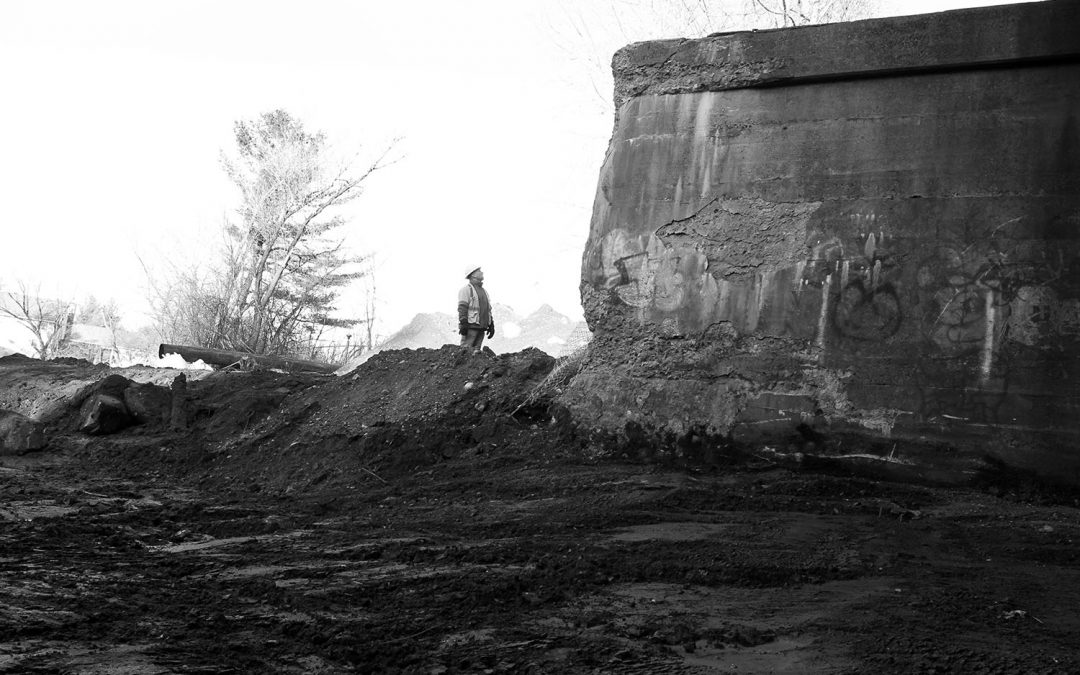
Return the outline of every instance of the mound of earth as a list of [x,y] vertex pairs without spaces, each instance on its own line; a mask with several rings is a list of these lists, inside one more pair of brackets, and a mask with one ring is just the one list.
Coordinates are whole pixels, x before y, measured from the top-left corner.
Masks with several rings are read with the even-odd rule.
[[[1080,505],[1075,494],[1051,492],[1008,476],[981,489],[938,487],[794,470],[759,452],[706,463],[648,463],[597,453],[589,434],[552,420],[544,397],[555,360],[541,352],[469,355],[451,348],[384,352],[345,376],[220,371],[172,389],[177,372],[107,371],[84,363],[0,359],[0,396],[6,405],[55,413],[46,450],[0,460],[0,672],[173,673],[406,673],[1019,672],[1080,672],[1080,585]],[[150,419],[107,436],[73,431],[81,393],[138,385],[165,388],[184,404],[168,424]]]
[[204,378],[190,386],[191,418],[189,444],[194,444],[197,463],[216,457],[202,479],[216,483],[238,480],[253,482],[263,489],[293,490],[355,482],[355,476],[376,475],[383,471],[413,470],[467,452],[482,454],[496,451],[509,433],[518,430],[528,415],[509,416],[552,369],[555,359],[536,349],[496,356],[488,351],[476,356],[451,345],[438,349],[384,351],[344,376],[286,375],[271,373],[232,373]]
[[[73,433],[85,415],[85,400],[95,392],[129,382],[156,385],[164,392],[181,373],[173,370],[142,368],[114,369],[81,361],[39,361],[22,357],[0,358],[0,409],[8,409],[48,423],[53,446],[92,454],[101,465],[178,473],[220,486],[235,482],[271,490],[288,490],[325,483],[350,482],[357,473],[375,475],[377,471],[413,468],[467,452],[481,454],[496,450],[510,432],[519,430],[534,408],[521,406],[552,369],[555,359],[536,349],[497,356],[488,351],[475,355],[450,345],[440,349],[395,350],[380,353],[351,372],[341,376],[254,371],[185,372],[184,419],[178,429],[165,428],[165,423],[145,423],[104,439],[89,439]],[[148,444],[160,446],[146,453]]]
[[64,357],[43,362],[19,353],[0,357],[0,410],[11,410],[46,423],[53,423],[71,416],[73,404],[81,403],[83,393],[110,375],[118,375],[132,382],[157,385],[167,389],[177,375],[184,373],[187,379],[198,379],[206,376],[212,371],[185,371],[137,366],[122,368],[113,368],[106,364],[94,364],[84,360]]

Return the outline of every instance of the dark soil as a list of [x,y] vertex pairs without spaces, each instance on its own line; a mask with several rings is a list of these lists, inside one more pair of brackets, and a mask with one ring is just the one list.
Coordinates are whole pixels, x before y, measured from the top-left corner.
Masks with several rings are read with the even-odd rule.
[[[543,353],[467,356],[446,348],[385,353],[349,375],[334,377],[265,373],[217,373],[189,385],[189,427],[181,432],[146,426],[95,439],[57,428],[46,452],[0,459],[0,673],[323,673],[346,672],[487,673],[699,672],[882,673],[1080,673],[1080,510],[1071,496],[998,482],[984,489],[935,487],[793,471],[756,458],[678,467],[599,457],[546,415],[541,401],[522,406],[553,366]],[[52,364],[20,365],[16,376],[0,362],[0,389],[56,375]]]

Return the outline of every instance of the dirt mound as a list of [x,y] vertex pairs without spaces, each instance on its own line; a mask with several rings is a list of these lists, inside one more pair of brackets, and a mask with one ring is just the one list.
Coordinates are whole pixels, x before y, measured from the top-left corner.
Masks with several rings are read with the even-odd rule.
[[125,368],[113,368],[105,364],[93,364],[82,359],[64,358],[42,361],[19,354],[0,357],[0,409],[14,411],[46,424],[63,426],[91,389],[111,375],[118,375],[138,384],[153,384],[167,388],[177,375],[183,372],[190,380],[207,376],[209,371],[185,371],[137,366]]
[[[285,374],[269,371],[237,372],[218,371],[190,384],[187,390],[187,430],[180,434],[146,427],[133,429],[101,441],[84,443],[82,450],[119,470],[166,473],[207,484],[253,491],[288,491],[382,480],[398,471],[410,470],[465,453],[487,453],[508,442],[510,436],[529,427],[528,409],[517,410],[553,367],[555,360],[537,349],[496,356],[490,352],[474,355],[451,347],[382,352],[346,375]],[[148,434],[157,434],[159,448],[148,450]]]
[[451,345],[436,350],[424,349],[382,352],[323,390],[330,396],[344,403],[351,413],[341,421],[368,426],[415,418],[426,419],[452,413],[463,421],[477,418],[485,410],[508,411],[518,404],[553,368],[555,360],[537,348],[496,356],[489,352],[474,356]]

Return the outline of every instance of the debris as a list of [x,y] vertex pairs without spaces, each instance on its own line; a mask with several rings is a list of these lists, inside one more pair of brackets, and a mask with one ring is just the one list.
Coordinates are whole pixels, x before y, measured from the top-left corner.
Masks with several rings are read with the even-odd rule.
[[384,484],[388,484],[388,482],[380,476],[373,471],[365,467],[358,467],[363,471],[369,474],[374,477],[380,481]]
[[878,501],[879,508],[878,513],[878,518],[885,514],[897,516],[901,520],[906,518],[911,519],[917,519],[921,517],[921,511],[916,509],[909,509],[901,506],[892,501],[882,500]]
[[140,423],[164,423],[169,420],[172,398],[168,390],[151,383],[137,383],[133,382],[123,391],[123,402],[134,419]]
[[104,435],[114,433],[132,425],[135,421],[121,399],[105,393],[97,393],[88,398],[81,408],[78,426],[79,430],[89,435]]
[[187,424],[187,403],[186,399],[187,391],[187,378],[184,373],[180,373],[174,379],[171,385],[171,404],[169,422],[170,429],[174,430],[182,430],[186,428]]
[[21,414],[6,410],[0,410],[0,455],[7,454],[19,454],[43,448],[45,444],[43,425]]
[[159,344],[158,357],[163,358],[168,354],[177,354],[189,362],[200,360],[206,363],[224,367],[230,367],[238,365],[245,370],[257,367],[278,369],[293,372],[333,373],[340,366],[323,362],[283,356],[269,356],[237,351],[222,350],[191,346],[167,344]]
[[1018,610],[1009,610],[1002,613],[1002,618],[1005,620],[1010,620],[1018,618],[1030,618],[1040,624],[1044,624],[1044,622],[1026,611],[1017,609]]

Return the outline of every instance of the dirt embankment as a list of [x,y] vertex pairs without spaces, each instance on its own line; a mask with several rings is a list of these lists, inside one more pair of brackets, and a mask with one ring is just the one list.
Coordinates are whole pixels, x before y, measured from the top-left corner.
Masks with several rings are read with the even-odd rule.
[[[78,410],[58,416],[46,450],[0,461],[0,673],[266,673],[407,672],[411,673],[1008,672],[1070,673],[1080,671],[1080,546],[1080,510],[1074,496],[1015,481],[958,490],[794,471],[752,454],[681,466],[596,457],[590,439],[552,421],[536,392],[554,363],[540,352],[473,357],[451,348],[383,353],[346,377],[298,376],[264,372],[216,373],[188,385],[183,429],[148,422],[105,437],[67,431]],[[0,362],[0,391],[56,374],[57,364],[23,363],[17,372]]]
[[[289,491],[350,480],[357,471],[410,470],[463,453],[479,455],[496,450],[510,431],[533,424],[532,413],[546,414],[546,401],[522,405],[551,372],[555,359],[535,349],[497,357],[489,353],[473,356],[453,347],[383,352],[350,373],[340,376],[254,371],[222,371],[193,375],[165,369],[112,369],[72,360],[41,362],[20,357],[0,358],[0,405],[46,423],[52,449],[75,450],[107,465],[171,474],[217,486],[245,483],[254,489]],[[156,385],[161,412],[112,435],[91,437],[77,433],[87,416],[87,400],[97,392],[127,391],[128,381]],[[178,393],[169,389],[177,375],[190,379]],[[175,406],[181,413],[168,415]]]

